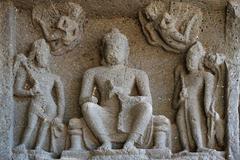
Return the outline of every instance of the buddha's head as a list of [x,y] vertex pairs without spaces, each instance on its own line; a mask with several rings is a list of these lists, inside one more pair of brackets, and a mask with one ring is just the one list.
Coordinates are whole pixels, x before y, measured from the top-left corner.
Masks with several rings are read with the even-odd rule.
[[119,29],[114,28],[108,33],[104,35],[102,42],[102,49],[103,63],[105,63],[107,65],[117,65],[121,64],[126,65],[128,61],[129,49],[129,45],[127,37],[118,30]]

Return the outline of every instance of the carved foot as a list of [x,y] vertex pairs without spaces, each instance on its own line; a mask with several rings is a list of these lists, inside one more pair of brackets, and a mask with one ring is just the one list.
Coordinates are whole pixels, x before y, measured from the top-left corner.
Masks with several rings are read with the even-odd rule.
[[108,151],[112,149],[112,145],[111,142],[105,142],[96,150],[101,151]]
[[137,149],[135,146],[133,141],[127,141],[124,145],[123,149],[129,151],[136,151]]

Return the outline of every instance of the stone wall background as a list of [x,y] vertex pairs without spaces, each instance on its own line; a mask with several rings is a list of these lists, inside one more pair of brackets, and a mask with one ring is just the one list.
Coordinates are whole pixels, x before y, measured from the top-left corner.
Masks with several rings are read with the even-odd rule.
[[[183,55],[179,55],[166,52],[160,48],[151,46],[146,42],[141,30],[140,25],[136,16],[138,11],[152,0],[133,0],[129,1],[125,0],[81,0],[72,0],[76,3],[80,3],[88,15],[88,22],[85,28],[85,37],[82,44],[78,46],[72,51],[60,57],[52,57],[51,71],[61,76],[65,89],[66,107],[64,121],[66,124],[70,118],[81,116],[80,109],[78,103],[78,99],[80,91],[81,81],[83,73],[89,68],[100,65],[100,41],[103,35],[113,27],[117,27],[123,33],[128,37],[131,49],[129,60],[129,66],[146,71],[149,76],[151,89],[153,100],[154,114],[162,114],[168,117],[173,124],[173,152],[179,151],[179,142],[176,127],[174,123],[175,113],[171,106],[174,82],[173,75],[175,66],[184,63]],[[200,40],[203,44],[208,52],[213,52],[226,53],[225,38],[226,34],[225,25],[225,0],[184,0],[192,2],[195,5],[201,7],[204,14],[203,19],[202,31],[200,34]],[[31,43],[39,38],[43,37],[41,30],[38,26],[33,26],[31,16],[31,11],[32,1],[24,0],[18,0],[14,3],[17,7],[17,53],[28,53]],[[27,122],[27,111],[29,99],[15,98],[15,110],[14,139],[15,145],[18,144],[24,128]],[[219,99],[218,110],[222,116],[224,112],[223,101]],[[222,91],[218,94],[222,96]],[[35,2],[44,2],[40,0]]]

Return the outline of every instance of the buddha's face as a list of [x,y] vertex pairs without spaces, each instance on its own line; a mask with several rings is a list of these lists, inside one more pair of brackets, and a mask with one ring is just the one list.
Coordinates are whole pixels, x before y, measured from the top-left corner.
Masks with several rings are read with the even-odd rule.
[[126,46],[124,46],[124,45],[120,43],[122,42],[114,41],[116,42],[109,42],[105,43],[104,48],[104,54],[105,62],[110,65],[114,65],[125,64],[127,57],[128,53],[127,52]]

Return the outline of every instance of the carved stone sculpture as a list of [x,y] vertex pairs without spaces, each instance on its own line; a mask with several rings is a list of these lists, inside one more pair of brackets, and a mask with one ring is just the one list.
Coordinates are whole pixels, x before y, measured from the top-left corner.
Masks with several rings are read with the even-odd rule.
[[[28,112],[28,122],[21,140],[21,144],[15,148],[15,151],[26,153],[26,149],[31,149],[27,147],[34,130],[36,128],[38,129],[37,134],[36,145],[34,149],[40,152],[43,151],[43,146],[45,142],[47,135],[48,131],[51,131],[51,143],[49,151],[56,153],[62,152],[60,151],[61,146],[57,146],[56,141],[64,132],[65,127],[62,122],[64,114],[65,105],[63,84],[58,76],[50,72],[49,67],[50,49],[48,45],[44,39],[39,39],[33,43],[28,59],[25,55],[21,54],[16,56],[16,60],[14,68],[16,75],[16,79],[14,88],[15,90],[15,95],[21,97],[30,97],[31,101]],[[52,96],[55,95],[56,97]]]
[[[218,142],[222,144],[224,135],[224,126],[223,122],[216,111],[214,105],[215,95],[216,79],[212,73],[205,71],[204,64],[211,68],[216,63],[222,63],[220,59],[213,55],[209,55],[205,57],[205,51],[201,43],[198,42],[192,46],[187,53],[186,58],[186,67],[178,66],[175,73],[175,85],[173,106],[177,111],[177,116],[176,118],[182,146],[185,152],[194,151],[195,147],[198,152],[210,151],[214,145],[215,141],[215,138],[217,138]],[[206,141],[203,137],[207,137]]]
[[193,44],[197,41],[202,19],[202,14],[200,9],[189,4],[181,2],[172,2],[169,10],[166,10],[167,7],[164,2],[160,1],[153,1],[147,6],[143,12],[139,12],[139,20],[142,26],[142,29],[147,41],[150,45],[163,47],[167,51],[177,53],[185,53],[189,48]]
[[[102,55],[103,57],[102,66],[90,69],[85,72],[82,83],[82,88],[80,98],[80,102],[83,118],[70,120],[69,125],[70,129],[72,150],[80,150],[84,148],[90,150],[96,149],[100,151],[108,151],[113,149],[113,143],[119,144],[123,144],[123,150],[132,151],[138,148],[145,148],[166,149],[171,147],[171,134],[170,123],[168,119],[162,115],[154,116],[152,114],[152,101],[149,86],[149,82],[147,74],[143,71],[127,67],[127,60],[129,52],[128,39],[117,29],[112,29],[112,31],[106,34],[103,39]],[[96,97],[96,92],[99,92],[99,97]],[[81,143],[86,145],[81,147]]]
[[70,2],[68,2],[64,3],[50,3],[52,4],[46,3],[36,5],[32,12],[33,21],[40,25],[46,40],[50,45],[51,49],[51,53],[54,55],[58,55],[58,56],[66,53],[74,48],[79,44],[82,39],[85,20],[86,20],[85,13],[80,5]]
[[211,105],[213,110],[211,112],[213,113],[211,118],[209,118],[208,125],[208,134],[207,139],[208,137],[208,143],[207,143],[209,148],[213,148],[217,145],[221,147],[227,146],[225,144],[225,122],[215,110],[216,106],[216,101],[217,103],[219,96],[218,98],[219,87],[224,90],[223,91],[224,95],[228,94],[226,93],[226,87],[221,84],[221,81],[223,81],[223,84],[226,84],[226,60],[227,62],[225,55],[224,55],[220,53],[212,53],[207,55],[206,55],[204,59],[204,64],[205,68],[210,70],[213,74],[215,78],[214,90],[212,103]]
[[[100,0],[1,0],[0,5],[0,144],[0,160],[74,160],[177,160],[239,160],[240,154],[240,51],[240,0]],[[116,29],[105,35],[113,26],[119,28],[122,33]],[[64,82],[65,108],[64,103],[63,87],[60,81]],[[100,53],[100,41],[103,37],[103,44]],[[129,46],[131,50],[127,62]],[[101,65],[97,63],[102,60]]]

